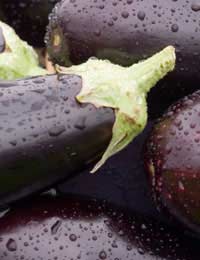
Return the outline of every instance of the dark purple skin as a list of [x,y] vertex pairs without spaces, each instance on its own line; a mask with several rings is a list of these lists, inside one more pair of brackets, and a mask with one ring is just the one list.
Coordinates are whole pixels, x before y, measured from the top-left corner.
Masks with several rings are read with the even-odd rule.
[[7,23],[15,29],[17,34],[24,40],[30,44],[36,47],[44,47],[44,38],[46,27],[48,23],[48,15],[52,10],[54,6],[59,0],[0,0],[0,17],[1,21],[3,21]]
[[41,259],[46,260],[61,259],[102,260],[106,259],[111,260],[143,260],[141,259],[154,260],[160,259],[167,260],[199,260],[199,241],[190,237],[183,238],[182,234],[177,234],[171,229],[159,222],[132,212],[131,216],[126,212],[106,203],[101,203],[94,200],[86,200],[78,198],[41,197],[31,201],[25,201],[13,208],[0,219],[0,260],[23,259]]
[[[159,86],[152,90],[149,97],[150,102],[149,111],[151,115],[158,110],[162,113],[171,103],[184,96],[193,93],[198,88],[190,86],[198,86],[197,82],[200,82],[199,66],[200,62],[200,39],[199,12],[197,12],[197,6],[190,1],[186,0],[179,1],[165,0],[145,0],[141,1],[131,0],[95,0],[80,0],[72,1],[64,0],[57,4],[53,12],[50,16],[50,23],[48,27],[46,38],[48,52],[52,61],[61,65],[79,64],[94,56],[103,59],[108,59],[112,62],[125,66],[130,65],[154,54],[168,45],[175,45],[177,57],[176,69],[162,81],[160,82]],[[196,84],[191,84],[192,80]],[[157,106],[159,97],[159,106]]]
[[179,101],[170,107],[169,109],[154,127],[147,142],[145,152],[145,163],[148,175],[152,188],[152,192],[158,208],[164,208],[180,221],[195,232],[200,233],[200,90]]
[[[118,0],[114,1],[106,0],[105,1],[99,0],[95,1],[91,0],[80,0],[72,1],[64,0],[57,4],[52,14],[49,29],[49,39],[47,46],[52,59],[56,62],[62,65],[67,65],[68,58],[74,64],[85,62],[89,57],[94,56],[101,58],[107,58],[112,61],[124,65],[130,65],[135,62],[152,55],[168,45],[174,45],[177,49],[177,63],[176,74],[187,70],[188,76],[198,74],[199,54],[200,49],[199,22],[199,13],[194,11],[194,7],[191,2],[186,0],[179,1],[165,0],[145,0],[141,1],[131,0]],[[56,40],[55,35],[61,37],[61,41]]]
[[90,104],[81,104],[77,102],[76,97],[82,86],[82,81],[80,77],[75,75],[52,75],[14,81],[1,81],[0,84],[0,206],[20,198],[44,189],[87,168],[93,164],[99,159],[109,143],[112,135],[112,129],[115,117],[113,109],[105,108],[97,108]]

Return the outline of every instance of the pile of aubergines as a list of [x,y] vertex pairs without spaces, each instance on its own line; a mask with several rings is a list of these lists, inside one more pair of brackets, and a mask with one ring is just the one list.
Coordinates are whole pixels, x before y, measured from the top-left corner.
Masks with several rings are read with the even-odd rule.
[[[175,70],[160,81],[148,96],[149,120],[156,122],[144,146],[144,164],[155,205],[166,214],[172,216],[184,225],[195,232],[200,232],[200,149],[200,94],[199,90],[200,78],[200,27],[199,23],[200,9],[200,4],[184,0],[180,1],[164,0],[145,0],[141,1],[131,0],[72,0],[52,1],[48,0],[28,1],[1,1],[0,6],[1,19],[14,27],[21,37],[36,47],[42,47],[45,42],[50,61],[54,64],[68,66],[81,64],[91,58],[106,59],[114,63],[125,67],[149,57],[169,45],[173,45],[176,49],[177,62]],[[0,178],[0,205],[4,205],[23,197],[45,189],[89,167],[100,159],[112,136],[112,128],[115,117],[114,109],[107,108],[98,108],[90,104],[80,104],[75,98],[82,86],[81,78],[77,75],[65,75],[56,74],[14,81],[0,81],[0,167],[1,171]],[[11,251],[16,251],[17,242],[13,239],[8,241]],[[103,250],[99,252],[99,259],[107,259],[107,253]],[[78,238],[73,234],[65,233],[73,242]],[[60,228],[59,220],[51,232]],[[26,215],[29,209],[24,209]],[[17,219],[17,213],[12,218]],[[46,29],[49,16],[49,23]]]

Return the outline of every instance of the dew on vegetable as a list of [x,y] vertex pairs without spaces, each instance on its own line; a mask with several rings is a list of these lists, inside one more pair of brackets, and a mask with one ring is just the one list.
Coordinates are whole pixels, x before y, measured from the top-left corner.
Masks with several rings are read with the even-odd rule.
[[17,250],[17,244],[15,240],[11,238],[7,241],[6,246],[7,250],[12,252]]

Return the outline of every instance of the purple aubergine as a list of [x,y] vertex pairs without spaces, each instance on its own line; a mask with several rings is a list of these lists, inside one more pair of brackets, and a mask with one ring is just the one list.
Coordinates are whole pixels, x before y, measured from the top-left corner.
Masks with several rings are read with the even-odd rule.
[[158,207],[164,207],[176,218],[194,231],[200,233],[200,90],[172,105],[155,126],[153,129],[147,142],[145,153],[145,163],[152,188],[153,197],[155,200]]
[[199,241],[183,235],[171,228],[148,217],[136,214],[132,212],[131,215],[109,204],[83,198],[74,198],[44,197],[41,196],[36,199],[31,201],[26,201],[4,213],[0,219],[0,259],[4,260],[19,259],[49,259],[53,260],[60,259],[67,260],[71,259],[92,260],[139,260],[143,259],[150,260],[172,260],[176,259],[185,260],[198,260],[200,256],[199,249]]
[[90,104],[81,105],[76,99],[76,96],[79,92],[82,86],[82,80],[79,76],[73,75],[50,75],[14,81],[1,81],[0,84],[0,205],[7,203],[36,192],[42,190],[87,167],[93,162],[99,159],[102,154],[105,150],[112,136],[112,128],[114,121],[114,110],[107,108],[97,108]]
[[[152,55],[167,45],[172,45],[176,47],[177,57],[176,69],[159,84],[159,87],[154,89],[149,97],[150,102],[149,111],[154,113],[158,110],[163,112],[171,103],[184,96],[193,93],[197,88],[198,84],[194,84],[191,88],[191,80],[196,83],[200,81],[199,67],[200,61],[200,39],[199,12],[196,4],[186,0],[179,1],[165,0],[145,0],[141,1],[131,0],[130,1],[124,0],[95,0],[78,0],[74,1],[62,0],[56,7],[51,15],[46,39],[48,52],[52,61],[61,65],[67,66],[71,64],[79,64],[85,61],[90,57],[95,56],[101,59],[108,59],[112,62],[127,66]],[[158,105],[158,97],[161,102]]]

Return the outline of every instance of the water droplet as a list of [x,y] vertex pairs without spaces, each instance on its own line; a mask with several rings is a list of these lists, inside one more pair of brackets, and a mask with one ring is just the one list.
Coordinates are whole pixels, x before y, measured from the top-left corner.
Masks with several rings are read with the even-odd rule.
[[86,126],[85,124],[86,122],[86,117],[80,117],[75,124],[74,127],[80,130],[84,130]]
[[171,31],[174,32],[178,32],[179,28],[177,24],[173,24],[171,27]]
[[70,234],[69,239],[73,242],[77,240],[77,236],[74,234]]
[[60,125],[62,126],[57,126],[53,127],[50,131],[49,129],[49,135],[52,137],[56,137],[60,135],[64,132],[65,132],[66,129],[64,125]]
[[28,242],[24,242],[24,246],[27,247],[29,246]]
[[144,253],[145,253],[143,249],[139,247],[138,249],[138,253],[142,255],[144,255]]
[[93,236],[92,238],[95,242],[97,240],[97,236]]
[[13,140],[9,142],[12,146],[16,146],[17,145],[17,141],[15,140]]
[[107,255],[105,251],[103,249],[99,254],[99,258],[103,260],[107,258]]
[[58,230],[60,227],[62,223],[61,219],[60,221],[59,219],[58,222],[57,220],[51,228],[51,234],[54,235],[58,232]]
[[196,3],[194,3],[191,5],[191,9],[196,12],[200,11],[200,4]]
[[10,238],[6,244],[6,249],[7,247],[8,251],[12,251],[10,252],[15,251],[17,250],[17,244],[15,240],[11,238]]
[[182,191],[186,190],[185,189],[183,184],[180,180],[178,183],[179,190],[180,189]]
[[144,20],[146,15],[145,12],[141,11],[139,11],[137,15],[138,19],[142,21]]
[[126,19],[127,18],[129,17],[129,13],[127,11],[123,11],[121,14],[122,17]]

